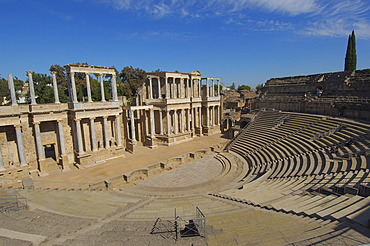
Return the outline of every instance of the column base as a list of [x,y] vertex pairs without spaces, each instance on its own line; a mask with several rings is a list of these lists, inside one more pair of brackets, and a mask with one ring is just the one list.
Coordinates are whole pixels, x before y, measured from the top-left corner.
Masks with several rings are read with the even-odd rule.
[[70,169],[68,156],[66,155],[62,155],[60,158],[60,163],[62,167],[63,171],[71,170]]
[[38,169],[40,173],[39,176],[43,176],[44,175],[40,175],[46,173],[47,161],[48,160],[44,159],[42,160],[38,160]]
[[151,149],[156,148],[158,147],[156,142],[156,138],[153,136],[147,136],[146,139],[147,144]]
[[134,153],[135,148],[137,145],[137,141],[135,140],[128,140],[127,143],[126,147],[126,151],[130,153]]

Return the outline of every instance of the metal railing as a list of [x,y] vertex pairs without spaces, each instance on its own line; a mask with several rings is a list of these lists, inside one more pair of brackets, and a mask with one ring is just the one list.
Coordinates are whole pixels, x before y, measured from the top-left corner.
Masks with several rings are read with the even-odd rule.
[[177,215],[176,208],[175,211],[175,225],[176,237],[175,239],[177,240],[182,237],[191,237],[198,236],[206,238],[206,218],[199,208],[197,207],[196,206],[195,218],[188,219],[184,219]]

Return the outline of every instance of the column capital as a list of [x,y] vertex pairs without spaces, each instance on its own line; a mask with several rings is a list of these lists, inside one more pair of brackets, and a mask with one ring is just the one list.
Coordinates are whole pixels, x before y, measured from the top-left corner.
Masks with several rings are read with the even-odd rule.
[[55,71],[51,71],[49,72],[53,75],[51,76],[56,76],[57,72]]
[[28,71],[30,70],[26,71],[26,72],[28,75],[33,73],[33,71]]
[[74,120],[76,123],[81,121],[81,119],[74,119]]
[[40,121],[36,121],[32,123],[35,125],[40,125],[41,122]]
[[21,125],[20,124],[16,124],[15,126],[14,124],[15,129],[17,130],[21,130]]

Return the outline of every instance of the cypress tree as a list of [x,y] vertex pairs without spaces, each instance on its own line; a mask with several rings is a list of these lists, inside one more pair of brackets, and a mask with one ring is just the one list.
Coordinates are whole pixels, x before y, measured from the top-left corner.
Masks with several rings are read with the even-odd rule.
[[345,65],[344,70],[347,71],[352,71],[356,70],[357,62],[356,47],[356,43],[355,34],[353,30],[351,35],[349,35],[347,48],[345,60]]

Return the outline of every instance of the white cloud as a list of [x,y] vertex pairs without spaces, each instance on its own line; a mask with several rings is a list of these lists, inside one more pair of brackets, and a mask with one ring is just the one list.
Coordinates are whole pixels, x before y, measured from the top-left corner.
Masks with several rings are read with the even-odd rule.
[[[369,12],[370,4],[365,0],[256,0],[205,0],[201,1],[193,0],[89,0],[104,2],[119,10],[131,11],[135,11],[141,14],[144,13],[159,18],[170,16],[201,18],[206,18],[210,16],[217,16],[225,18],[225,23],[230,25],[245,26],[255,24],[253,30],[262,30],[266,31],[279,30],[296,30],[296,32],[307,35],[328,36],[340,36],[347,35],[354,28],[361,38],[370,38],[370,16]],[[259,17],[254,19],[254,23],[246,23],[246,20],[250,20],[254,18],[246,18],[245,16],[250,16],[256,11],[270,13],[274,13],[273,17],[268,16],[264,19],[258,20]],[[298,17],[298,24],[294,23]]]

